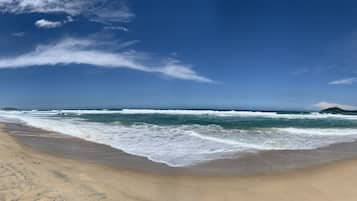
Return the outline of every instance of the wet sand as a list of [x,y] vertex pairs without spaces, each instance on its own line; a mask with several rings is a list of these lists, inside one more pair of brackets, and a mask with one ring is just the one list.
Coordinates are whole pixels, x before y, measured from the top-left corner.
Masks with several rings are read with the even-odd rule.
[[[106,146],[88,142],[75,138],[28,127],[13,125],[6,126],[2,124],[0,134],[0,200],[86,200],[170,201],[183,201],[257,200],[287,200],[291,201],[314,200],[356,200],[357,194],[355,187],[357,183],[357,161],[353,159],[335,162],[331,161],[355,157],[356,143],[348,143],[336,145],[313,152],[309,151],[294,152],[284,151],[248,155],[240,159],[215,161],[188,168],[171,168],[163,164],[154,163],[144,158],[133,156]],[[317,159],[318,163],[311,163]]]
[[298,169],[330,163],[334,161],[350,159],[357,156],[357,142],[339,143],[313,150],[284,150],[268,151],[257,153],[247,153],[237,158],[223,159],[211,161],[188,167],[170,167],[165,164],[153,162],[144,157],[128,154],[120,150],[112,148],[106,145],[91,142],[78,138],[19,124],[6,124],[6,130],[10,135],[14,137],[22,144],[31,148],[62,157],[85,161],[121,169],[129,170],[133,170],[150,173],[155,173],[171,175],[191,175],[214,176],[242,176],[265,175],[280,173]]

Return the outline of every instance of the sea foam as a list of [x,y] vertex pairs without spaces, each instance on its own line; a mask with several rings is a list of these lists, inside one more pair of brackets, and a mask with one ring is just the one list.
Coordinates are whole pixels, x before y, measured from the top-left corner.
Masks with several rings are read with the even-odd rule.
[[[287,119],[323,119],[327,118],[332,121],[336,119],[343,119],[354,122],[355,116],[329,115],[315,113],[307,114],[281,114],[270,112],[213,111],[179,110],[131,110],[114,111],[104,110],[64,110],[42,111],[0,111],[1,121],[24,123],[28,125],[73,136],[90,141],[107,145],[135,155],[146,157],[153,161],[164,163],[171,166],[188,166],[214,159],[239,157],[241,153],[268,150],[293,150],[312,149],[336,143],[357,140],[357,128],[315,128],[277,127],[240,129],[234,128],[225,128],[219,125],[212,124],[206,125],[197,124],[163,125],[151,123],[137,122],[130,124],[124,124],[120,121],[110,122],[101,122],[89,121],[82,116],[86,114],[97,115],[109,115],[108,119],[114,114],[127,115],[139,114],[146,115],[158,114],[173,115],[181,115],[183,119],[187,115],[202,115],[212,115],[218,118],[229,116],[269,118],[273,119],[278,118],[283,122]],[[72,116],[66,116],[61,114],[72,114]]]

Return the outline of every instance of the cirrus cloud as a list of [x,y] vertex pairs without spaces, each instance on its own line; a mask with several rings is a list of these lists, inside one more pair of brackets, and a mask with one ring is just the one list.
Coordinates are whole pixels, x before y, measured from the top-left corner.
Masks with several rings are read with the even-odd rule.
[[34,51],[10,58],[0,58],[0,68],[23,68],[35,66],[53,66],[75,64],[85,64],[105,68],[126,68],[151,73],[158,73],[175,79],[188,80],[207,83],[214,83],[214,81],[210,79],[200,75],[191,68],[191,66],[183,64],[177,60],[169,60],[160,65],[145,65],[145,61],[140,54],[134,51],[126,51],[116,52],[109,49],[100,49],[95,41],[87,39],[66,38],[56,43],[38,46]]
[[48,29],[60,27],[65,24],[73,22],[74,20],[71,16],[67,16],[65,20],[61,21],[52,21],[44,19],[37,20],[35,23],[35,27],[36,26],[39,28]]
[[129,29],[123,26],[107,26],[103,28],[106,30],[115,30],[127,32],[129,31]]
[[107,23],[114,22],[128,22],[135,15],[130,12],[124,1],[116,0],[0,0],[0,12],[12,13],[16,14],[31,13],[65,13],[72,16],[76,16],[80,15],[88,17],[90,20],[95,21]]
[[17,37],[21,37],[20,38],[25,36],[25,32],[15,32],[10,34],[12,35],[11,36]]
[[40,19],[41,20],[37,20],[35,23],[35,25],[39,28],[46,28],[44,29],[56,28],[61,26],[64,24],[60,21],[51,21],[44,19]]
[[350,85],[356,82],[357,82],[357,77],[351,77],[350,78],[346,78],[335,80],[328,83],[331,85]]

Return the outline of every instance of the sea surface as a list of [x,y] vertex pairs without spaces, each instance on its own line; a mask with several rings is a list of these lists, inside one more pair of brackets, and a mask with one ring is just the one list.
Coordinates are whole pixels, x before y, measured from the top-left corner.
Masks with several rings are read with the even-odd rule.
[[0,111],[0,121],[5,122],[20,123],[81,138],[86,140],[108,145],[131,154],[142,156],[156,162],[160,162],[175,167],[188,166],[212,160],[226,158],[237,158],[246,152],[257,152],[271,150],[311,150],[337,143],[357,141],[357,115],[320,114],[315,112],[270,112],[236,111],[194,110],[162,110],[140,109],[123,109],[121,110],[59,110],[39,111],[35,110],[29,111]]

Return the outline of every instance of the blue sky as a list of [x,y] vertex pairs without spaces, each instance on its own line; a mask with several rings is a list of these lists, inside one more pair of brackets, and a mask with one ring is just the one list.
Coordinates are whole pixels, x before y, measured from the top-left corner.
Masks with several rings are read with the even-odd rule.
[[226,0],[166,1],[72,0],[56,1],[0,0],[0,106],[11,106],[25,108],[147,107],[231,108],[240,109],[299,109],[308,110],[337,105],[354,110],[357,103],[357,3],[353,1],[241,1]]

